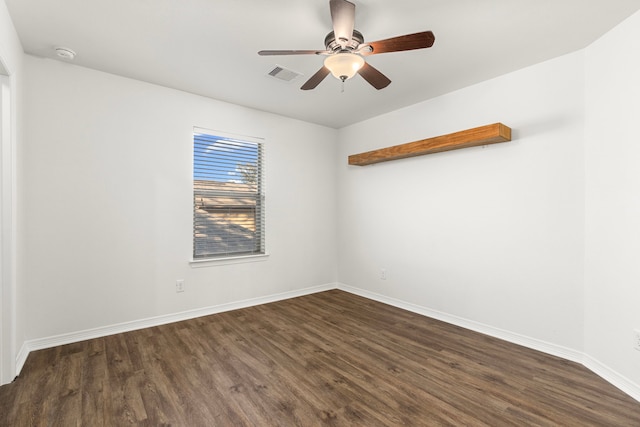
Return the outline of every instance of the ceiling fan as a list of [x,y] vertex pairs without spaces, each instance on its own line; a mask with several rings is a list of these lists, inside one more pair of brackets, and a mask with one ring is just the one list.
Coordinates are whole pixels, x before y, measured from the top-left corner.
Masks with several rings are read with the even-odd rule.
[[262,56],[279,55],[298,55],[313,54],[326,56],[323,67],[304,83],[301,89],[306,90],[314,89],[330,73],[343,82],[352,77],[357,73],[375,88],[379,90],[388,86],[392,81],[375,68],[366,62],[363,56],[385,53],[428,48],[432,46],[435,40],[434,34],[430,31],[415,33],[373,42],[365,43],[363,35],[358,31],[354,29],[355,21],[355,4],[345,0],[330,0],[330,7],[333,29],[325,38],[325,50],[262,50],[257,53]]

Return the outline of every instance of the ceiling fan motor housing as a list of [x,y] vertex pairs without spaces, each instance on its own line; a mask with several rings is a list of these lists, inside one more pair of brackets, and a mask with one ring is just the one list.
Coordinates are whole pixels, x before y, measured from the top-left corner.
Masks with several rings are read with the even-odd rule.
[[344,50],[350,51],[354,51],[364,42],[364,38],[362,34],[358,31],[354,29],[352,38],[350,42],[343,48],[336,40],[335,33],[332,31],[326,35],[324,42],[327,50],[335,53]]

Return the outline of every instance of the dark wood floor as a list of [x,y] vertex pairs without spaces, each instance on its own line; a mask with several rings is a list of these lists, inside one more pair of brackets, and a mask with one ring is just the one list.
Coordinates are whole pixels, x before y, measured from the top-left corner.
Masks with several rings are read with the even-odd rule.
[[310,426],[323,425],[346,426],[452,425],[459,426],[554,426],[640,426],[640,404],[580,365],[340,291],[332,291],[34,352],[29,357],[19,378],[12,384],[0,387],[0,426],[162,426]]

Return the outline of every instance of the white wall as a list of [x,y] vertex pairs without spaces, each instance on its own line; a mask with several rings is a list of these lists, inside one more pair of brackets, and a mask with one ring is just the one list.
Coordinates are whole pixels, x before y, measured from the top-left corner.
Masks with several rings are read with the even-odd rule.
[[4,1],[0,1],[0,64],[1,84],[0,131],[0,285],[0,385],[12,381],[16,374],[17,349],[21,346],[24,339],[24,326],[21,307],[24,307],[25,301],[17,285],[18,269],[18,221],[17,217],[19,173],[18,154],[20,147],[18,143],[19,134],[18,109],[21,104],[22,48]]
[[[583,55],[580,51],[339,130],[339,279],[346,285],[500,330],[529,337],[560,348],[583,349],[584,160],[583,155],[584,98]],[[412,158],[362,167],[347,165],[347,155],[467,129],[500,121],[513,129],[513,142]],[[379,279],[380,268],[387,269],[387,280]]]
[[586,199],[587,214],[586,218],[585,349],[590,356],[640,385],[640,351],[632,349],[632,330],[640,329],[640,143],[637,124],[640,117],[640,56],[637,51],[640,38],[640,13],[637,13],[586,49],[587,80]]
[[[67,64],[26,55],[25,168],[26,175],[23,218],[28,225],[25,237],[28,338],[34,339],[286,292],[336,282],[335,130]],[[267,248],[270,255],[267,261],[193,269],[188,263],[192,246],[192,126],[266,138],[266,166]],[[185,279],[186,292],[177,295],[174,280]]]

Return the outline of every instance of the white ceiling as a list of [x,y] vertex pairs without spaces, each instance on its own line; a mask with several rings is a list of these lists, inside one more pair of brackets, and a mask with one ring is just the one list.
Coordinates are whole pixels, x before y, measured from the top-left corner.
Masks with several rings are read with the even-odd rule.
[[[324,37],[332,28],[327,0],[5,0],[25,51],[36,56],[56,58],[53,47],[66,46],[77,52],[75,64],[336,128],[406,106],[585,47],[640,8],[640,0],[371,0],[352,0],[356,5],[356,27],[368,42],[426,30],[432,30],[437,38],[431,49],[368,56],[367,61],[388,76],[393,83],[378,92],[358,76],[346,82],[343,93],[339,81],[329,76],[313,91],[303,91],[298,88],[322,66],[323,56],[258,57],[257,51],[264,49],[324,49]],[[277,64],[305,75],[287,84],[266,75]]]

